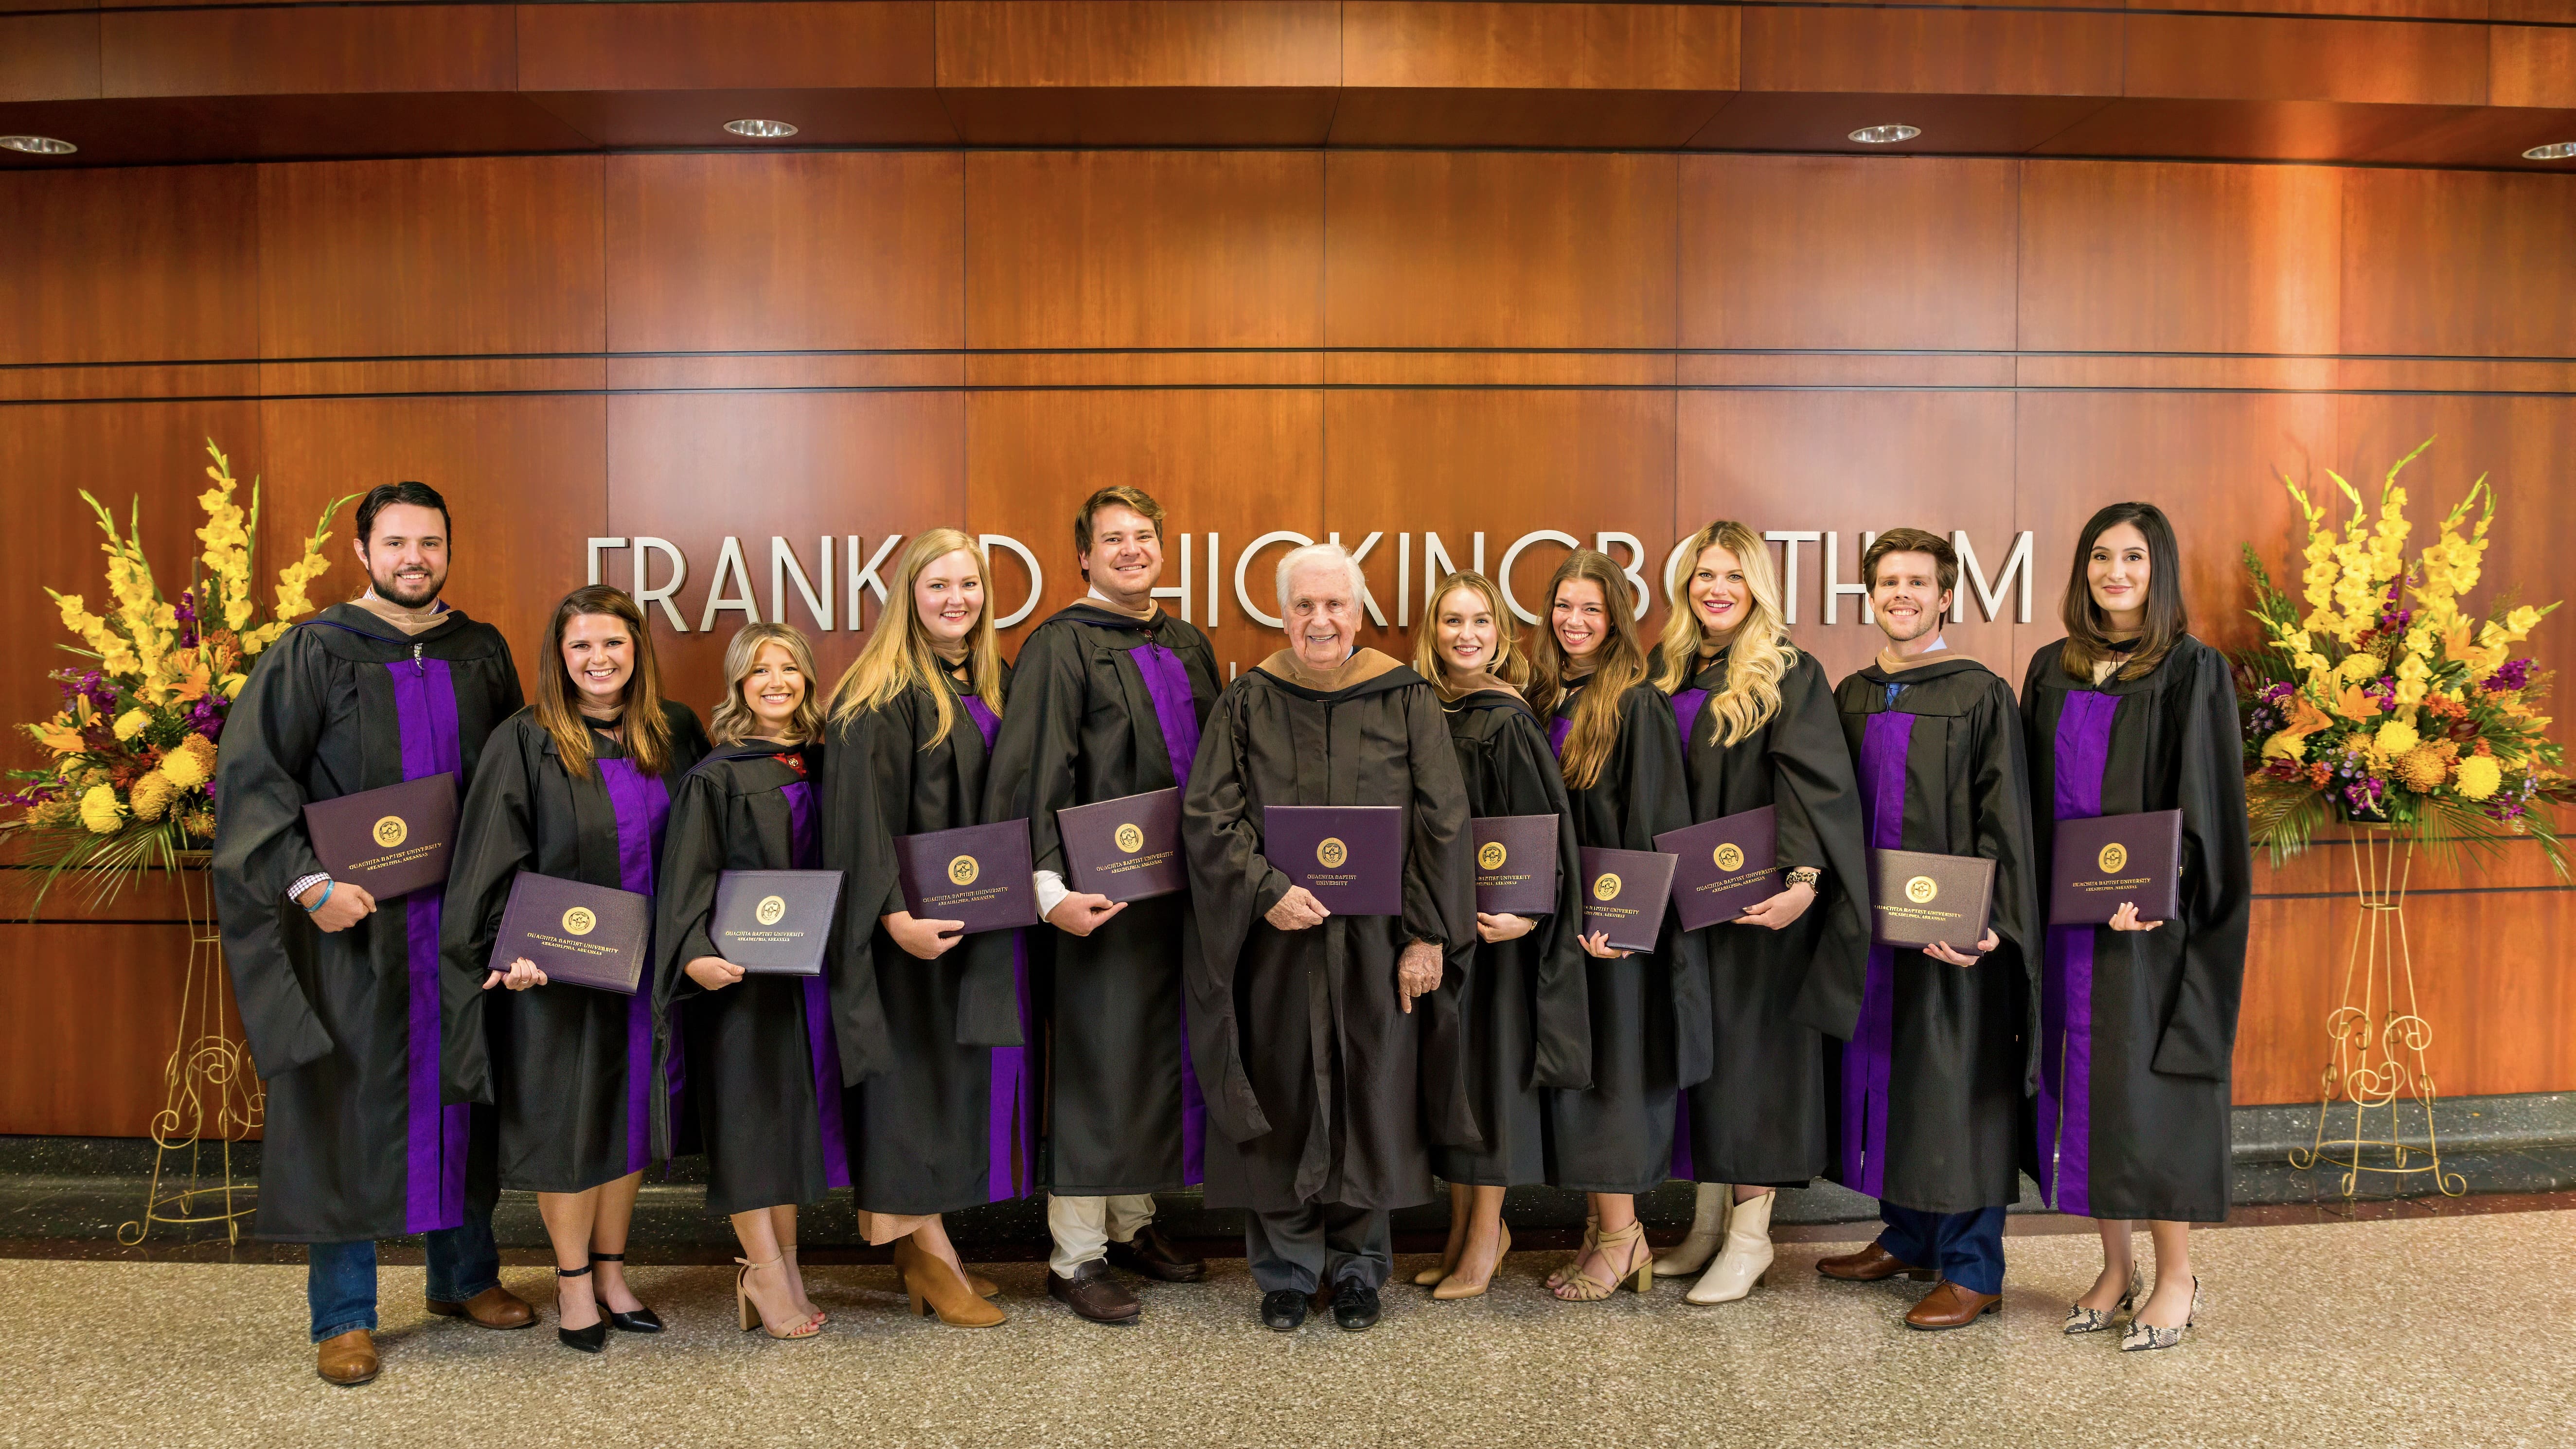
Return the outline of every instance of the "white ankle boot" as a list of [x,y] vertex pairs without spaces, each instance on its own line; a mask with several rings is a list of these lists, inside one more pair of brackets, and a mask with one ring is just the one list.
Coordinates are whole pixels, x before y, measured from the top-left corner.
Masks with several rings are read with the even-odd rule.
[[1732,1185],[1701,1183],[1696,1185],[1694,1216],[1689,1234],[1682,1242],[1657,1254],[1658,1275],[1684,1276],[1700,1272],[1718,1250],[1724,1239],[1732,1194]]
[[1733,1205],[1723,1248],[1716,1261],[1685,1296],[1688,1303],[1706,1305],[1742,1300],[1764,1278],[1775,1257],[1768,1231],[1770,1216],[1777,1193],[1765,1193]]

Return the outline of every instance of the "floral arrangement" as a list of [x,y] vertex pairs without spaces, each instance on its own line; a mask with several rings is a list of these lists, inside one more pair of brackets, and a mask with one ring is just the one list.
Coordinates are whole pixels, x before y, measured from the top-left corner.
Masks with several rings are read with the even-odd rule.
[[106,541],[109,613],[90,613],[85,596],[47,590],[80,645],[60,646],[89,664],[53,672],[63,703],[51,719],[20,727],[50,755],[43,768],[10,772],[19,785],[0,802],[25,808],[18,826],[49,847],[50,865],[37,905],[64,871],[87,873],[100,900],[112,895],[133,874],[154,865],[175,869],[179,851],[205,848],[215,832],[214,770],[225,717],[257,656],[312,606],[307,586],[330,567],[322,554],[330,519],[349,497],[326,506],[297,559],[280,569],[264,622],[252,582],[259,499],[257,479],[245,512],[227,458],[208,440],[210,488],[196,500],[207,515],[189,589],[165,599],[139,541],[139,501],[124,524],[83,490]]
[[2355,487],[2328,471],[2353,513],[2340,530],[2294,481],[2283,479],[2305,518],[2303,610],[2277,589],[2251,546],[2243,551],[2268,643],[2239,657],[2237,667],[2252,836],[2279,860],[2305,847],[2317,827],[2330,819],[2401,827],[2437,849],[2492,848],[2509,836],[2534,836],[2562,877],[2567,872],[2549,807],[2576,798],[2558,743],[2543,734],[2551,720],[2537,712],[2552,677],[2512,652],[2558,604],[2535,608],[2503,599],[2474,614],[2462,602],[2478,582],[2498,499],[2483,475],[2443,519],[2433,542],[2409,559],[2408,496],[2397,475],[2433,442],[2428,439],[2383,478],[2374,520]]

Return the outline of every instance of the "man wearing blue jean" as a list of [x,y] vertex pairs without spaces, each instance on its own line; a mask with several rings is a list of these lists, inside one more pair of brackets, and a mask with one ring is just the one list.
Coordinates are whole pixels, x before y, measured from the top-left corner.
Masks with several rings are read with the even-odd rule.
[[[213,894],[247,1040],[268,1094],[257,1236],[309,1244],[311,1327],[320,1376],[338,1385],[374,1378],[376,1239],[426,1235],[429,1311],[507,1330],[534,1322],[528,1305],[501,1287],[490,1219],[498,1183],[489,1113],[449,1089],[444,1068],[485,1029],[485,1013],[508,1009],[438,963],[443,887],[434,884],[381,903],[357,880],[335,880],[319,859],[302,812],[308,804],[447,775],[461,797],[487,734],[522,705],[517,674],[501,635],[438,601],[448,569],[449,513],[434,490],[412,481],[374,488],[357,508],[355,553],[371,584],[364,596],[310,616],[264,650],[225,723],[218,756]],[[360,827],[384,851],[445,845],[407,803]]]

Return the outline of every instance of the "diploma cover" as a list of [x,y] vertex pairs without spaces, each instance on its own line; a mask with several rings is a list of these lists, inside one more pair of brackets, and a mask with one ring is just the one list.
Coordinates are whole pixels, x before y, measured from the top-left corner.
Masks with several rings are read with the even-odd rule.
[[2123,902],[2134,902],[2140,922],[2168,921],[2178,916],[2181,811],[2161,811],[2055,821],[2049,923],[2053,925],[2107,924]]
[[917,918],[962,921],[962,935],[1038,924],[1027,821],[1015,820],[895,837],[899,884],[909,913]]
[[1058,828],[1069,868],[1066,884],[1075,891],[1101,895],[1116,903],[1176,894],[1188,888],[1180,835],[1181,791],[1174,787],[1057,810]]
[[1553,915],[1558,908],[1560,817],[1553,814],[1479,818],[1471,820],[1478,912],[1537,917]]
[[1356,916],[1400,916],[1402,912],[1404,856],[1404,808],[1394,806],[1266,806],[1263,855],[1276,868],[1312,894],[1330,913]]
[[1672,892],[1676,913],[1685,931],[1735,919],[1742,911],[1786,890],[1784,878],[1776,868],[1776,809],[1764,806],[1654,836],[1656,849],[1677,856]]
[[1655,948],[1673,883],[1676,857],[1662,852],[1585,848],[1580,852],[1583,884],[1583,935],[1606,933],[1610,946],[1631,951],[1650,951]]
[[361,886],[379,902],[443,883],[449,872],[458,806],[455,775],[442,773],[403,783],[308,804],[302,811],[314,853],[335,881]]
[[1972,955],[1987,929],[1994,870],[1992,859],[1873,848],[1869,853],[1873,944],[1916,950],[1937,942]]
[[720,957],[748,972],[810,976],[820,975],[842,886],[841,871],[727,871],[720,874],[708,933]]
[[573,984],[632,996],[642,979],[653,905],[650,896],[522,871],[514,881],[487,967],[506,973],[514,960],[525,958],[545,973],[550,984]]

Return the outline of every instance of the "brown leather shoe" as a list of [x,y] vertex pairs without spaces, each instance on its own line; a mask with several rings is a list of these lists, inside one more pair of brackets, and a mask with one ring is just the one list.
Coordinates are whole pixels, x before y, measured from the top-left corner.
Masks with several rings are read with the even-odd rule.
[[1930,1281],[1936,1276],[1934,1270],[1907,1263],[1891,1254],[1875,1241],[1860,1251],[1821,1259],[1816,1264],[1817,1271],[1824,1276],[1846,1281],[1878,1281],[1903,1275],[1919,1281]]
[[1136,1322],[1141,1313],[1141,1306],[1135,1296],[1112,1277],[1099,1259],[1079,1264],[1071,1278],[1058,1275],[1051,1270],[1048,1275],[1048,1293],[1081,1317],[1093,1322],[1121,1326]]
[[1138,1275],[1166,1282],[1193,1282],[1203,1280],[1207,1271],[1205,1261],[1180,1250],[1167,1239],[1154,1224],[1148,1223],[1127,1243],[1109,1242],[1106,1249],[1107,1261],[1113,1266]]
[[434,1299],[426,1300],[425,1306],[430,1313],[450,1317],[465,1317],[486,1328],[506,1330],[526,1328],[535,1323],[535,1314],[526,1302],[497,1284],[461,1303]]
[[338,1386],[355,1386],[369,1382],[379,1374],[380,1364],[370,1330],[354,1329],[323,1341],[317,1345],[317,1373],[325,1381]]
[[2000,1295],[1977,1293],[1945,1279],[1905,1315],[1904,1321],[1909,1328],[1930,1331],[1955,1329],[1970,1325],[1982,1316],[1999,1312]]

